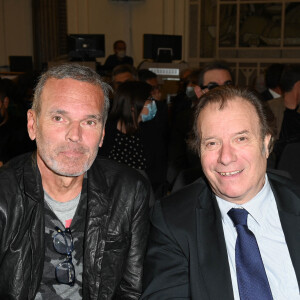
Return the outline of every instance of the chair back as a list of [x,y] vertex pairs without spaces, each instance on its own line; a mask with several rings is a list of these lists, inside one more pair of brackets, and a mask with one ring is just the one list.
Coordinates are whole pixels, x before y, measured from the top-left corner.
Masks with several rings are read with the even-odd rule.
[[300,184],[300,142],[296,143],[291,143],[286,145],[283,151],[277,166],[277,169],[287,171],[291,176],[293,180]]

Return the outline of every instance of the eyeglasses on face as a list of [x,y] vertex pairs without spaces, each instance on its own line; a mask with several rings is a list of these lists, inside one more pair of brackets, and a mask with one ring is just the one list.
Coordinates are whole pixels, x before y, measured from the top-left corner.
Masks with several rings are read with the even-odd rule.
[[62,262],[57,265],[55,269],[55,273],[56,279],[58,283],[67,284],[73,287],[75,280],[75,270],[74,266],[72,262],[72,252],[74,248],[72,235],[70,228],[66,228],[63,232],[59,227],[55,227],[57,234],[53,238],[53,242],[54,248],[58,253],[66,255],[66,259]]
[[[220,85],[214,82],[213,82],[209,83],[209,84],[205,86],[201,86],[202,91],[203,90],[206,89],[211,90],[219,86],[220,86]],[[233,82],[229,80],[229,81],[224,82],[223,86],[233,85]]]

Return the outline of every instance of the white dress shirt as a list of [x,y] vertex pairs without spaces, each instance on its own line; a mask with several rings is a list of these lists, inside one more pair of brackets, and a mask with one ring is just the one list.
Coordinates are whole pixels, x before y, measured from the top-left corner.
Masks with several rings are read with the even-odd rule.
[[234,295],[235,300],[240,299],[238,290],[238,286],[236,274],[235,253],[235,247],[237,235],[236,229],[231,219],[227,214],[231,208],[244,208],[249,212],[247,223],[249,228],[255,235],[260,251],[262,259],[266,272],[274,300],[295,300],[300,299],[299,289],[293,265],[290,256],[281,224],[275,199],[266,175],[265,183],[262,189],[253,199],[242,205],[238,205],[216,197],[222,216],[222,222],[226,244],[232,282]]

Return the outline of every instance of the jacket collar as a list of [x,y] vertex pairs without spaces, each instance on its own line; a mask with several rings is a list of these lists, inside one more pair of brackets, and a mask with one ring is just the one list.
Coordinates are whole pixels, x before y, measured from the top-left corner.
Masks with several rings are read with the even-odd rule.
[[[101,283],[101,276],[93,276],[95,270],[101,269],[101,266],[105,244],[105,240],[107,233],[107,225],[110,217],[113,200],[109,195],[109,189],[106,178],[102,170],[102,165],[97,158],[88,172],[87,193],[87,205],[84,248],[84,274],[83,278],[84,295],[88,294],[93,299],[97,298],[99,287]],[[13,161],[12,164],[15,169],[22,174],[24,185],[24,193],[34,201],[41,203],[44,201],[44,196],[41,176],[37,164],[36,151],[25,158],[23,156]],[[33,245],[34,249],[33,253],[44,253],[44,247],[35,250],[43,245],[44,220],[43,211],[41,211],[41,217],[38,228],[41,232],[41,244]],[[43,255],[39,258],[43,261]],[[41,208],[44,206],[38,206]]]
[[294,268],[296,275],[299,288],[300,286],[300,258],[299,254],[300,248],[300,204],[299,193],[300,189],[298,187],[298,191],[286,187],[286,185],[279,182],[271,179],[270,181],[271,187],[273,191],[277,205],[280,219],[284,234]]
[[225,241],[220,212],[215,197],[210,189],[204,189],[202,193],[199,196],[199,205],[196,211],[197,233],[198,259],[199,259],[200,269],[203,278],[206,283],[207,291],[211,299],[225,299],[232,300],[234,299],[230,272]]
[[[37,163],[36,152],[33,153],[27,157],[24,165],[23,166],[23,171],[24,191],[26,195],[27,195],[35,201],[40,202],[38,201],[43,201],[43,189],[41,175]],[[105,198],[107,198],[106,195],[108,192],[108,187],[106,179],[100,167],[95,166],[95,161],[88,172],[88,191],[93,194],[94,193],[102,195]],[[96,178],[98,180],[93,180]]]
[[84,252],[84,265],[85,267],[83,273],[83,294],[84,298],[97,299],[101,283],[101,276],[98,274],[102,264],[106,238],[108,229],[108,222],[110,218],[112,208],[113,200],[109,194],[109,188],[107,182],[108,178],[104,174],[102,168],[103,167],[98,158],[97,157],[87,175],[88,179],[87,184],[87,204],[86,221],[84,245],[85,245]]
[[[220,212],[215,197],[208,187],[199,196],[198,203],[198,207],[196,211],[197,229],[197,237],[198,255],[200,267],[203,271],[202,275],[206,284],[207,289],[211,299],[234,299],[230,272],[227,253]],[[275,197],[282,226],[293,265],[294,267],[299,286],[300,288],[300,255],[299,257],[300,243],[299,233],[300,231],[300,210],[299,187],[297,191],[287,187],[286,184],[282,183],[277,179],[274,180],[273,176],[269,176],[270,184]]]
[[87,188],[88,194],[88,206],[94,206],[93,211],[89,211],[91,217],[96,216],[98,217],[104,214],[110,214],[111,207],[112,203],[112,199],[109,195],[109,187],[107,182],[108,178],[106,178],[102,169],[102,164],[100,163],[100,159],[96,158],[95,162],[94,162],[87,175],[88,179],[88,184]]
[[44,200],[44,196],[42,182],[40,173],[37,165],[36,152],[33,152],[26,160],[26,161],[23,167],[23,173],[24,189],[24,193],[33,200],[37,202],[43,202]]

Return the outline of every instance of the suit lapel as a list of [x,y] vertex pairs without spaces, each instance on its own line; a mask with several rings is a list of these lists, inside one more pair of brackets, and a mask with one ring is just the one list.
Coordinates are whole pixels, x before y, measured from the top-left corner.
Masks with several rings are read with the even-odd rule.
[[300,249],[300,200],[298,195],[283,185],[279,185],[272,181],[270,181],[277,205],[280,219],[284,234],[291,258],[295,271],[298,282],[298,286],[300,287],[300,257],[299,253]]
[[205,195],[201,194],[201,199],[207,199],[208,203],[206,205],[196,209],[197,235],[198,258],[199,262],[199,269],[204,280],[210,299],[234,299],[229,266],[227,253],[223,230],[220,212],[215,199],[209,191]]
[[300,249],[300,216],[297,216],[283,211],[279,211],[279,214],[282,226],[287,244],[291,258],[295,271],[298,282],[298,286],[300,287],[300,257],[299,253]]

